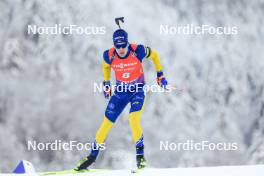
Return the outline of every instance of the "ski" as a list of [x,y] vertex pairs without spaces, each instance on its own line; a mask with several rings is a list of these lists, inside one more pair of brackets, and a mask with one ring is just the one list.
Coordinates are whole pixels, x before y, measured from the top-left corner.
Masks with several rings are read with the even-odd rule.
[[53,175],[68,174],[74,174],[85,173],[102,172],[107,170],[101,169],[90,169],[77,171],[73,169],[69,169],[71,170],[54,171],[44,172],[40,173],[40,176]]

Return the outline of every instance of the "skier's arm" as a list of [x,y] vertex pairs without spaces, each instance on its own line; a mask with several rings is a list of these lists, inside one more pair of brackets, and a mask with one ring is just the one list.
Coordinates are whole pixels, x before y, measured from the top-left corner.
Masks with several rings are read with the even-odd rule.
[[108,55],[108,51],[110,50],[106,50],[103,55],[104,60],[103,61],[102,65],[103,73],[104,80],[103,82],[104,90],[104,94],[105,98],[107,98],[108,99],[111,95],[111,91],[110,80],[111,70],[110,61]]
[[154,65],[157,72],[157,81],[158,85],[160,85],[162,87],[166,88],[166,87],[168,83],[163,73],[163,69],[162,65],[160,61],[160,57],[158,52],[157,51],[157,50],[149,48],[148,46],[147,48],[147,52],[145,53],[147,53],[146,57],[151,59]]
[[104,81],[110,81],[111,69],[110,64],[109,64],[104,61],[103,62],[102,66],[103,72]]
[[160,57],[158,52],[156,52],[158,51],[154,49],[150,49],[149,47],[147,47],[148,51],[147,50],[148,54],[147,57],[151,59],[154,65],[157,72],[163,71],[162,70],[163,68],[160,61]]

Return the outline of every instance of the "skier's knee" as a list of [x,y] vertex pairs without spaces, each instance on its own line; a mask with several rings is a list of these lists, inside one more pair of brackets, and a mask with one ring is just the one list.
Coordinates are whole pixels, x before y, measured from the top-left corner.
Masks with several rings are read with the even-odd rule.
[[117,116],[115,112],[112,112],[108,110],[106,110],[105,114],[105,118],[106,118],[113,123],[115,123],[116,119],[117,119],[118,115]]

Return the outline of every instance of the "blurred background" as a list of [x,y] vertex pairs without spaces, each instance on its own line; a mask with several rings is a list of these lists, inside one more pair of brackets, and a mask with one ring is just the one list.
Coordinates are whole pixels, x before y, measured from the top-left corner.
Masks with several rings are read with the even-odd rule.
[[[100,82],[104,79],[101,68],[103,51],[112,46],[112,32],[118,28],[114,22],[114,17],[125,16],[124,29],[128,31],[130,42],[142,43],[158,50],[169,83],[186,89],[183,93],[148,93],[142,120],[146,147],[146,156],[149,167],[181,167],[256,164],[264,163],[264,75],[264,49],[264,0],[163,0],[153,1],[125,0],[121,1],[71,0],[0,0],[0,7],[0,172],[10,172],[20,159],[30,160],[39,171],[64,169],[74,167],[79,159],[87,155],[88,151],[27,151],[27,141],[50,142],[57,140],[67,141],[92,142],[102,119],[107,102],[101,93],[93,93],[93,81]],[[107,139],[107,150],[102,152],[93,167],[118,169],[135,167],[135,151],[128,120],[128,107],[121,115]],[[160,140],[174,142],[192,140],[197,141],[206,140],[212,142],[237,142],[239,150],[233,151],[160,151]],[[238,35],[168,35],[160,34],[161,24],[174,26],[189,24],[200,26],[204,24],[215,26],[238,26]],[[26,28],[30,25],[53,26],[54,24],[88,26],[105,26],[106,33],[102,35],[29,35]],[[155,84],[156,74],[152,63],[146,59],[144,63],[145,75],[148,84]]]

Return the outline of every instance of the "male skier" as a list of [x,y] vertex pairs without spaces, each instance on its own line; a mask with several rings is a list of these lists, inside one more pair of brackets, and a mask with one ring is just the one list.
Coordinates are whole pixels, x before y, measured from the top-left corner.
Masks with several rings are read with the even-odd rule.
[[[104,79],[103,83],[104,87],[104,94],[107,99],[110,98],[105,113],[102,124],[96,134],[92,149],[89,155],[80,161],[75,169],[77,171],[85,169],[95,162],[100,149],[100,145],[105,141],[106,137],[116,120],[128,103],[131,105],[129,116],[129,121],[132,131],[132,136],[135,143],[137,167],[139,169],[146,167],[146,161],[144,157],[144,141],[142,129],[140,122],[140,116],[141,116],[145,99],[145,94],[143,88],[145,83],[142,62],[144,58],[150,59],[153,61],[157,74],[157,84],[166,89],[167,81],[163,74],[162,67],[159,56],[157,51],[143,45],[131,44],[128,41],[128,35],[126,31],[120,28],[120,27],[113,34],[113,42],[114,46],[103,53],[103,71]],[[116,82],[116,87],[113,96],[111,96],[110,78],[111,68],[115,72]],[[121,89],[116,88],[120,85]]]

